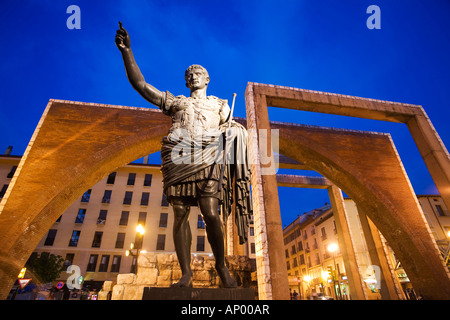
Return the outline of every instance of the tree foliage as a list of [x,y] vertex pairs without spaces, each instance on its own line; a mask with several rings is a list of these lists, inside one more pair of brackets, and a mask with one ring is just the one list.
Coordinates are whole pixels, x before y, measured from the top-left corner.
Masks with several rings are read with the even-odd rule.
[[47,253],[44,252],[32,259],[27,262],[26,267],[30,269],[39,279],[38,280],[42,283],[46,283],[51,282],[58,278],[60,274],[64,269],[64,265],[63,264],[64,260],[61,256]]

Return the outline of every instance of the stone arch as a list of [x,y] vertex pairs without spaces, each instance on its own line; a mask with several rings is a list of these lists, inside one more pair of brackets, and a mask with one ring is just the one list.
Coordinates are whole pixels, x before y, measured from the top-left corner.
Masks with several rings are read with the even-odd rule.
[[[366,133],[332,129],[296,126],[281,126],[276,124],[271,127],[280,129],[279,140],[281,153],[315,170],[331,181],[352,198],[360,211],[365,213],[371,219],[387,240],[401,262],[417,293],[425,298],[445,299],[449,297],[448,280],[448,275],[437,247],[425,222],[423,215],[391,139],[389,134]],[[364,166],[357,165],[364,162]]]
[[[322,174],[352,197],[361,212],[370,218],[387,239],[402,263],[415,288],[425,299],[446,299],[450,297],[449,274],[431,234],[402,164],[389,135],[296,125],[269,121],[267,106],[294,109],[406,123],[444,199],[450,200],[448,194],[450,159],[445,147],[420,106],[277,86],[249,83],[246,90],[247,126],[250,130],[250,156],[252,163],[252,188],[257,242],[256,249],[260,296],[272,299],[286,299],[287,280],[273,281],[273,274],[287,275],[284,258],[276,253],[276,247],[282,246],[282,230],[275,174],[263,174],[261,168],[261,144],[271,141],[271,129],[279,129],[279,149],[280,153],[306,165]],[[267,141],[263,141],[259,134],[260,130],[264,130]],[[274,157],[269,155],[270,161],[269,166],[274,164]]]
[[105,105],[54,100],[50,100],[8,189],[0,206],[0,273],[2,280],[0,287],[0,298],[5,298],[16,279],[18,273],[40,240],[59,216],[63,212],[91,186],[116,169],[146,155],[159,151],[161,138],[165,135],[170,127],[170,118],[162,114],[159,110]]

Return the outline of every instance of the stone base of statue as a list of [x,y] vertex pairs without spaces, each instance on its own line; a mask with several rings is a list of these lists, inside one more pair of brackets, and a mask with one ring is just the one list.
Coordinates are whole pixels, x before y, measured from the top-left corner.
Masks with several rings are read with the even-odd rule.
[[142,300],[255,300],[255,290],[251,288],[177,288],[145,287],[143,293]]
[[[139,255],[138,262],[137,273],[119,274],[116,281],[105,281],[102,289],[99,293],[99,299],[104,300],[108,299],[115,300],[142,300],[145,288],[151,288],[155,293],[154,289],[169,290],[186,290],[171,294],[172,296],[176,295],[183,294],[183,298],[187,300],[196,297],[202,297],[200,299],[217,299],[213,297],[225,297],[219,299],[231,299],[224,296],[232,296],[244,300],[248,299],[244,296],[244,291],[248,291],[248,288],[253,291],[253,296],[249,298],[253,300],[257,289],[257,283],[252,277],[252,273],[256,272],[256,261],[245,256],[226,256],[226,263],[231,275],[237,282],[240,288],[236,289],[220,288],[220,279],[214,267],[215,263],[214,257],[207,255],[192,255],[191,266],[193,273],[193,279],[192,283],[194,288],[170,288],[171,285],[179,281],[181,277],[181,270],[177,259],[176,254],[146,252]],[[171,299],[169,295],[163,299]],[[218,290],[214,293],[208,290]]]

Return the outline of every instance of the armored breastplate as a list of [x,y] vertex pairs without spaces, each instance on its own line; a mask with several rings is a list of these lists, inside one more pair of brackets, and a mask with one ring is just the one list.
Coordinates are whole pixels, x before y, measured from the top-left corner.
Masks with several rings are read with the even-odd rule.
[[178,129],[188,132],[191,138],[211,132],[218,128],[221,120],[220,113],[222,107],[221,100],[214,97],[200,98],[195,98],[179,96],[174,99],[171,107],[172,121],[172,126],[169,135],[175,130]]

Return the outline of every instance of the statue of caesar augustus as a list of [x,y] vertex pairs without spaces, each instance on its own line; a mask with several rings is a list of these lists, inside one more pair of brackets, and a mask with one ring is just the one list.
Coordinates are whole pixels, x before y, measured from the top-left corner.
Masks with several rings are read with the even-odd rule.
[[[247,133],[244,127],[231,119],[230,108],[227,101],[206,94],[210,79],[207,70],[199,65],[191,65],[185,72],[186,85],[190,90],[190,96],[175,96],[168,91],[163,92],[146,82],[134,58],[130,45],[130,36],[119,21],[119,28],[116,33],[115,42],[122,55],[128,79],[135,90],[148,101],[161,109],[164,113],[172,118],[172,127],[162,141],[161,155],[164,193],[174,212],[173,236],[176,252],[182,273],[180,281],[171,285],[175,287],[192,287],[191,252],[191,232],[189,224],[190,206],[198,206],[205,221],[207,236],[215,258],[215,266],[224,288],[237,288],[237,283],[231,276],[225,262],[225,252],[223,223],[231,212],[231,203],[235,203],[235,219],[241,244],[247,241],[248,224],[252,210],[250,195],[250,172],[247,161]],[[221,161],[224,152],[235,155],[226,164]],[[226,145],[233,149],[224,150],[223,143],[217,143],[222,137],[227,132]],[[192,154],[192,150],[201,150],[201,159]]]

